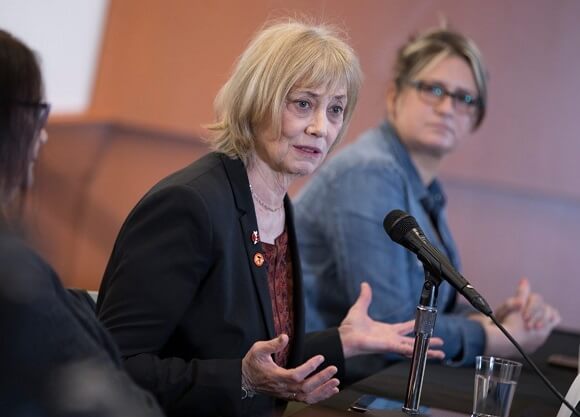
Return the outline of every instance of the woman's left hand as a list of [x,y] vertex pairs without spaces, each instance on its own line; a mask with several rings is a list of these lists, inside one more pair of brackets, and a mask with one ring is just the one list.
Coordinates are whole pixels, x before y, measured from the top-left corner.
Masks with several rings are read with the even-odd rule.
[[541,330],[548,327],[550,331],[560,322],[561,318],[557,309],[545,302],[540,294],[532,292],[530,284],[528,279],[522,278],[519,283],[515,295],[505,300],[503,304],[496,309],[495,315],[498,320],[503,323],[514,312],[521,312],[524,322],[526,330]]
[[[414,320],[401,323],[390,324],[372,320],[368,314],[368,309],[372,299],[372,291],[369,283],[363,282],[361,286],[361,291],[359,297],[351,307],[338,329],[341,339],[345,358],[363,354],[378,353],[397,353],[402,355],[411,356],[413,352],[414,338],[405,335],[410,333],[414,327]],[[428,349],[428,358],[443,359],[445,354],[441,351]],[[441,346],[444,342],[439,338],[432,338],[430,341],[433,346]]]

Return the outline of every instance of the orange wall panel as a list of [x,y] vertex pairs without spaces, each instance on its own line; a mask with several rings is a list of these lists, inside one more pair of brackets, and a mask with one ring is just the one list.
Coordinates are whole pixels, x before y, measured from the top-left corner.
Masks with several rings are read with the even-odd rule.
[[[534,287],[562,309],[565,327],[579,328],[573,294],[580,292],[580,282],[573,262],[580,229],[580,151],[577,98],[580,92],[578,41],[580,37],[580,3],[576,0],[488,0],[415,0],[299,0],[291,2],[275,0],[111,0],[109,16],[92,104],[86,117],[184,135],[201,154],[208,149],[193,142],[206,133],[202,126],[213,120],[212,100],[253,33],[269,18],[307,15],[318,21],[334,22],[345,29],[361,60],[365,78],[359,104],[345,143],[380,121],[384,114],[384,95],[396,50],[412,32],[437,25],[442,14],[452,26],[472,37],[484,52],[490,75],[489,113],[481,129],[463,143],[459,150],[447,160],[442,173],[450,194],[450,219],[463,255],[466,275],[496,302],[511,294],[520,275],[528,275]],[[162,169],[151,171],[151,151],[136,135],[128,139],[117,136],[106,157],[100,160],[85,159],[85,163],[102,163],[85,193],[87,218],[66,225],[73,209],[57,211],[51,202],[42,218],[55,229],[63,228],[65,247],[51,249],[62,256],[75,238],[75,260],[55,260],[57,267],[68,267],[65,277],[95,288],[116,230],[139,194],[169,170],[185,164],[190,159],[162,132],[154,146],[167,148]],[[104,213],[115,213],[105,232],[90,223]],[[127,174],[111,194],[107,193],[109,177],[120,170]],[[94,150],[90,140],[79,145],[91,154]],[[68,156],[63,142],[59,156],[64,162]],[[52,160],[47,169],[64,165]],[[60,234],[46,234],[47,242]],[[71,192],[79,191],[72,179]],[[75,174],[65,169],[61,177]],[[300,188],[301,183],[292,188],[292,195]]]

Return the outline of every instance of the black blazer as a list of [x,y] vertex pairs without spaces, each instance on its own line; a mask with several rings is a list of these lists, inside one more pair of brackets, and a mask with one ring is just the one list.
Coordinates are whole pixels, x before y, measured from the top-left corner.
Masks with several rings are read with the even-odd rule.
[[[172,416],[192,416],[217,415],[232,416],[268,414],[285,403],[260,395],[241,401],[241,360],[254,342],[275,337],[266,266],[257,267],[253,256],[262,250],[260,243],[254,244],[250,236],[258,227],[245,168],[240,160],[234,160],[222,154],[210,153],[196,162],[164,179],[150,190],[130,213],[118,236],[101,285],[97,309],[100,318],[118,343],[128,369],[138,383],[154,392],[167,413]],[[344,362],[338,331],[334,329],[304,336],[304,314],[301,273],[290,201],[286,195],[285,202],[286,218],[294,275],[294,313],[295,336],[290,354],[289,368],[318,353],[323,354],[327,360],[324,366],[334,364],[343,372]]]

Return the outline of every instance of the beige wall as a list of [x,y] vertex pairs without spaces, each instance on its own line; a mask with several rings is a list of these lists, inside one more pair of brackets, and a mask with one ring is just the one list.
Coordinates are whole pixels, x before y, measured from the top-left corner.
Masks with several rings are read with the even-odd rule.
[[[441,12],[453,27],[471,36],[479,44],[487,60],[491,79],[489,114],[482,128],[448,159],[443,174],[450,196],[450,219],[463,255],[465,275],[494,303],[509,295],[520,277],[524,273],[549,301],[560,306],[566,327],[580,328],[573,295],[580,291],[580,284],[574,262],[580,234],[580,165],[576,162],[580,153],[579,130],[576,126],[580,85],[578,80],[580,27],[580,2],[574,0],[409,1],[405,0],[301,0],[290,2],[258,0],[112,0],[93,100],[87,118],[110,120],[180,135],[189,140],[204,134],[202,125],[212,120],[212,99],[227,76],[237,55],[243,50],[253,32],[268,18],[304,14],[341,25],[350,35],[351,43],[359,53],[366,78],[361,99],[346,142],[380,121],[384,113],[383,97],[395,50],[412,31],[436,25]],[[66,281],[96,287],[114,235],[131,204],[113,209],[119,200],[112,198],[106,202],[114,213],[105,240],[85,228],[84,242],[100,241],[98,262],[80,262],[74,271],[61,269]],[[128,178],[140,178],[136,173],[147,172],[152,161],[138,140],[125,144],[122,170],[111,166],[100,174],[129,172]],[[114,185],[131,203],[138,198],[144,185],[135,188],[125,182]],[[155,172],[160,174],[182,165],[183,160],[163,159]],[[76,281],[84,266],[90,279]],[[91,140],[75,145],[91,152]],[[54,172],[60,163],[54,159],[50,168]]]

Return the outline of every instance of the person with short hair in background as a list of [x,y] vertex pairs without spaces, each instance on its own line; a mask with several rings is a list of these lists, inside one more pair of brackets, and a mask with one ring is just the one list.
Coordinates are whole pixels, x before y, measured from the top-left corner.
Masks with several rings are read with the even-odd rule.
[[[414,254],[390,240],[383,228],[383,219],[391,210],[400,209],[414,216],[430,241],[459,269],[459,257],[446,217],[446,198],[437,174],[443,162],[471,132],[479,128],[485,117],[487,104],[487,75],[479,49],[472,40],[454,30],[434,29],[413,37],[399,49],[394,69],[394,75],[387,92],[387,118],[379,126],[366,132],[354,143],[346,147],[321,169],[301,191],[295,205],[297,233],[303,268],[306,306],[306,329],[312,331],[337,324],[356,298],[360,281],[368,281],[373,287],[376,302],[369,308],[370,317],[387,322],[397,322],[413,319],[424,282],[423,267]],[[447,364],[472,365],[476,355],[487,354],[512,357],[516,350],[491,322],[468,306],[458,303],[456,291],[444,281],[439,288],[437,317],[434,334],[444,339]],[[532,293],[527,280],[522,280],[516,291],[496,312],[497,316],[529,353],[542,344],[561,319],[557,310],[544,302],[538,294]],[[377,355],[349,362],[349,380],[355,380],[379,370],[396,358],[392,355]]]

